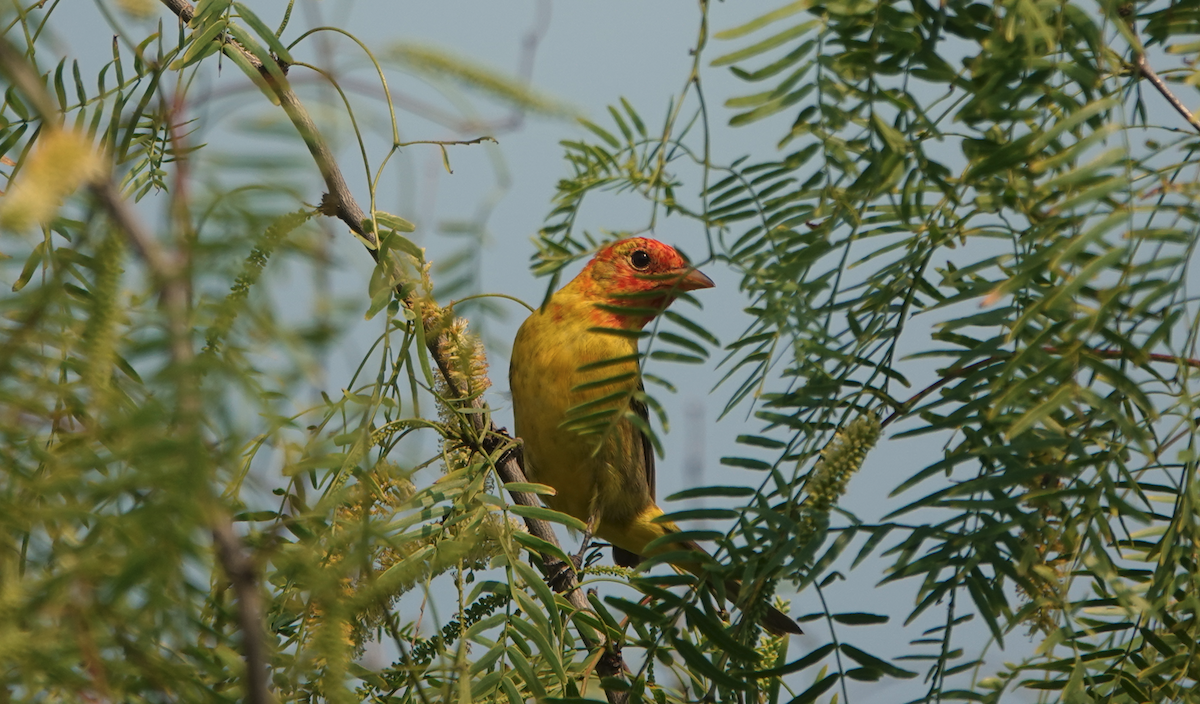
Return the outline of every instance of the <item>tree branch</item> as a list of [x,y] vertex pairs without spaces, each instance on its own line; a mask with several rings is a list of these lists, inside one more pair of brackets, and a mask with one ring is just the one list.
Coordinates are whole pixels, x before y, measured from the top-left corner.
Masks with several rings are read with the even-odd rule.
[[[337,216],[353,231],[369,243],[378,244],[374,234],[366,232],[362,223],[366,216],[355,200],[330,149],[306,110],[290,87],[278,84],[259,60],[233,41],[224,40],[224,52],[237,51],[254,65],[273,89],[286,113],[302,136],[325,182],[328,193],[322,201],[322,212]],[[573,569],[554,558],[543,556],[544,566],[553,586],[562,591],[572,606],[581,611],[591,611]],[[602,635],[599,642],[593,643],[581,633],[581,637],[590,648],[604,647],[607,657],[602,657],[597,672],[602,676],[619,676],[627,668],[621,658],[618,644],[609,642]],[[483,414],[470,414],[477,433],[493,450],[504,444],[514,442],[512,437],[489,420],[485,422]],[[518,453],[507,453],[497,464],[497,471],[504,483],[526,481]],[[524,517],[529,532],[555,546],[560,544],[549,522]],[[436,348],[436,342],[430,338],[428,346],[446,383],[461,398],[462,392],[456,389],[448,372],[447,362]],[[185,0],[162,0],[182,21],[187,22],[195,15],[192,5]],[[535,507],[538,503],[535,495],[522,492],[510,492],[513,503]],[[610,704],[624,704],[629,700],[626,692],[605,689]],[[480,397],[471,401],[472,407],[483,408],[483,402]],[[370,256],[378,259],[377,249],[369,249]]]
[[[543,555],[543,572],[549,585],[564,596],[575,609],[581,612],[590,612],[591,608],[579,585],[578,578],[573,565],[568,565],[551,555]],[[600,633],[600,640],[595,642],[582,630],[578,633],[588,649],[604,650],[596,666],[597,673],[602,677],[620,677],[627,668],[622,657],[620,644],[609,641]],[[466,413],[476,435],[480,438],[483,452],[489,457],[505,445],[512,445],[515,441],[502,429],[498,429],[485,413]],[[494,465],[503,483],[522,483],[527,481],[522,464],[523,455],[519,452],[504,452]],[[463,398],[466,392],[456,387],[449,370],[448,361],[440,351],[443,347],[437,339],[427,338],[427,346],[445,383],[456,398]],[[561,549],[561,545],[549,522],[528,517],[523,517],[529,533]],[[526,506],[539,506],[537,495],[527,492],[509,491],[513,503]],[[625,704],[628,700],[628,692],[606,689],[606,696],[610,704]],[[477,396],[470,401],[471,409],[484,409],[483,397]]]
[[250,704],[270,704],[273,700],[268,689],[267,678],[268,673],[265,643],[263,608],[257,580],[257,571],[253,561],[244,550],[228,516],[222,513],[214,522],[212,532],[218,557],[236,595],[238,604],[238,617],[243,639],[243,655],[246,665],[246,701]]

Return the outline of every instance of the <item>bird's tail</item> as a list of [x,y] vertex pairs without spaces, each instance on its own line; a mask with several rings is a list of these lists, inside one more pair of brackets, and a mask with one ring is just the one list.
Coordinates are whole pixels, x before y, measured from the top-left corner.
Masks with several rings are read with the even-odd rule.
[[[773,635],[777,636],[803,633],[796,621],[773,606],[767,604],[764,612],[759,621],[763,628]],[[725,588],[729,598],[736,601],[740,592],[741,584],[739,580],[728,579],[725,583]]]
[[[802,634],[803,632],[799,626],[791,617],[769,604],[765,604],[765,609],[759,622],[762,627],[773,635],[778,636],[792,634]],[[738,603],[741,590],[741,581],[734,579],[727,579],[724,584],[726,595],[733,603]],[[702,577],[704,573],[703,569],[698,562],[688,561],[680,561],[677,565],[673,560],[672,565],[678,569],[682,569]],[[707,554],[703,547],[692,541],[679,542],[680,547]]]
[[[776,608],[767,604],[759,623],[770,633],[777,636],[788,634],[801,634],[802,630],[794,620]],[[614,562],[624,567],[636,567],[644,557],[614,544],[613,549]],[[684,559],[682,558],[669,561],[675,569],[688,572],[703,577],[705,572],[701,561]],[[669,550],[682,552],[686,550],[708,555],[703,547],[693,541],[680,541],[660,552]],[[736,602],[741,590],[741,583],[737,580],[730,579],[725,582],[726,597]],[[671,524],[657,524],[666,528],[667,532],[678,532],[678,528]]]

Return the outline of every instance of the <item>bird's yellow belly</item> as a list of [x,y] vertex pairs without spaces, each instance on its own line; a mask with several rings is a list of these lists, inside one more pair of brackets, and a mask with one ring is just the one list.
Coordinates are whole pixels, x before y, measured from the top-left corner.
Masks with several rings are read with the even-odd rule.
[[[526,472],[530,480],[549,485],[558,492],[554,497],[543,497],[548,506],[586,522],[593,521],[596,534],[607,539],[611,527],[627,523],[653,504],[640,459],[640,438],[632,424],[623,418],[637,384],[637,366],[634,360],[583,371],[579,367],[636,353],[635,340],[525,323],[514,342],[510,380],[514,401],[515,431],[522,440]],[[621,379],[584,389],[578,387],[616,377]],[[619,398],[602,400],[613,394],[620,394]],[[592,401],[595,405],[579,408]],[[593,416],[600,411],[607,416]]]

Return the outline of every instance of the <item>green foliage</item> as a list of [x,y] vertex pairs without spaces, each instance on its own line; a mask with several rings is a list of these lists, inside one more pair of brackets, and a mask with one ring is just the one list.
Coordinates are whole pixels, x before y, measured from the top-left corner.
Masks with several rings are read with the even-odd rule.
[[[482,322],[496,311],[481,297],[442,307],[434,299],[480,294],[481,244],[505,171],[471,218],[437,228],[462,243],[431,264],[412,223],[375,199],[385,169],[406,156],[393,103],[378,104],[392,148],[372,164],[359,123],[364,108],[335,91],[370,184],[360,223],[377,264],[364,295],[344,303],[330,294],[331,246],[361,253],[350,237],[329,242],[296,174],[319,171],[299,150],[273,159],[224,154],[204,143],[183,105],[221,65],[237,65],[270,119],[249,129],[315,139],[282,96],[302,69],[313,33],[288,36],[288,19],[234,1],[202,0],[190,22],[132,31],[114,10],[112,59],[97,66],[64,55],[42,34],[64,11],[58,3],[7,11],[3,39],[42,85],[34,92],[5,58],[0,154],[6,156],[0,274],[12,286],[0,309],[0,695],[11,700],[244,701],[258,666],[277,701],[536,701],[628,696],[631,701],[839,701],[922,676],[920,700],[1193,701],[1198,676],[1196,427],[1197,305],[1187,290],[1196,237],[1197,123],[1161,95],[1195,98],[1196,3],[794,2],[711,36],[704,1],[690,75],[658,125],[624,99],[563,144],[565,168],[532,265],[556,289],[565,268],[614,236],[581,229],[581,207],[598,196],[643,206],[649,234],[670,217],[705,233],[684,247],[696,262],[736,272],[748,322],[726,345],[682,302],[648,327],[638,355],[596,365],[639,364],[646,385],[576,419],[591,433],[631,418],[654,440],[668,420],[655,395],[674,391],[670,365],[722,358],[717,390],[725,414],[750,418],[725,466],[754,478],[678,493],[720,504],[671,515],[718,526],[670,536],[715,544],[702,576],[603,567],[594,549],[579,568],[587,609],[551,588],[541,556],[569,560],[561,548],[525,530],[525,519],[580,530],[580,520],[544,508],[515,506],[504,491],[546,493],[547,487],[494,479],[517,444],[491,429],[485,348],[458,313],[470,303]],[[359,44],[383,87],[391,64],[527,111],[556,115],[567,110],[519,81],[432,47],[394,46],[379,59]],[[820,644],[806,652],[759,629],[764,606],[776,593],[814,595],[823,609],[797,618]],[[904,613],[844,612],[825,599],[833,584],[859,578],[912,588]],[[890,470],[883,516],[856,511],[857,474],[894,457],[923,459]],[[326,360],[365,312],[376,339],[354,370],[327,375]],[[712,145],[731,133],[770,134],[775,149],[718,164]],[[107,181],[156,225],[143,242],[103,196]],[[706,76],[729,70],[744,90],[710,104]],[[885,629],[912,640],[905,653],[882,652],[871,635]],[[629,670],[606,670],[601,640],[619,649]]]
[[[943,3],[797,2],[715,35],[726,52],[709,62],[747,83],[748,93],[725,100],[730,126],[778,133],[778,153],[716,164],[706,150],[716,129],[695,71],[659,138],[629,131],[624,113],[613,110],[615,130],[586,124],[596,138],[565,145],[575,173],[561,183],[536,266],[551,273],[592,243],[573,224],[584,196],[595,191],[636,191],[658,212],[694,218],[707,229],[711,254],[739,271],[752,322],[725,350],[726,413],[748,407],[764,427],[741,438],[747,453],[723,464],[763,472],[765,481],[723,546],[753,574],[805,586],[840,578],[838,556],[859,540],[855,566],[888,560],[885,582],[915,581],[918,596],[907,620],[943,615],[904,658],[928,662],[928,696],[996,701],[1022,688],[1059,693],[1064,700],[1149,701],[1186,699],[1194,687],[1195,511],[1194,390],[1196,306],[1185,293],[1195,234],[1195,121],[1154,93],[1149,79],[1170,75],[1167,91],[1194,84],[1193,54],[1194,8],[1184,2],[1146,5],[1002,3],[990,6],[952,1]],[[835,428],[878,408],[898,445],[913,437],[943,447],[939,455],[895,482],[892,511],[874,524],[848,514],[825,553],[787,563],[772,556],[795,528],[780,521],[774,507],[800,501],[811,461]],[[1045,639],[1035,652],[987,678],[982,657],[1018,628]],[[800,701],[815,700],[843,678],[863,679],[841,659],[837,672],[815,674]],[[982,620],[994,642],[969,654],[961,635],[971,617]],[[679,204],[686,184],[703,186],[699,205]],[[677,130],[674,117],[686,102],[693,117]]]

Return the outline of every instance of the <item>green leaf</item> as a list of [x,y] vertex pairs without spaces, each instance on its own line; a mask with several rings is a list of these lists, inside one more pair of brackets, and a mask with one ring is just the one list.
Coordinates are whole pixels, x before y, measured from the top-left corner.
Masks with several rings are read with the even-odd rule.
[[673,522],[696,521],[710,520],[719,521],[724,521],[735,520],[740,517],[741,513],[732,509],[712,508],[702,508],[698,509],[691,509],[678,511],[665,514],[663,520],[669,520]]
[[245,21],[254,30],[258,37],[267,43],[271,50],[279,59],[288,64],[295,63],[285,45],[281,42],[273,31],[246,6],[240,2],[234,2],[233,5],[239,17]]
[[[544,625],[544,629],[547,633],[556,634],[561,631],[561,621],[558,606],[553,594],[541,576],[528,564],[519,561],[512,564],[513,569],[518,573],[538,598],[545,609],[548,623]],[[553,624],[552,628],[547,624]]]
[[1051,415],[1076,395],[1077,389],[1073,383],[1067,383],[1058,387],[1050,397],[1030,409],[1008,428],[1006,435],[1010,441],[1022,434],[1038,423]]
[[514,530],[511,535],[515,541],[527,549],[544,556],[552,557],[559,560],[564,564],[570,564],[571,559],[560,547],[531,534],[518,530]]
[[[257,41],[254,36],[236,23],[231,22],[226,25],[226,30],[235,42],[257,59],[261,66],[282,89],[287,89],[288,83],[286,76],[270,52]],[[247,65],[253,65],[247,60]]]
[[620,101],[636,130],[641,137],[647,136],[647,132],[644,123],[632,106],[624,97],[620,97]]
[[879,113],[872,113],[872,124],[876,132],[884,141],[888,148],[897,154],[906,154],[909,150],[908,143],[904,136],[894,127],[886,122]]
[[528,482],[505,482],[502,488],[509,492],[523,492],[546,496],[553,496],[557,494],[557,490],[551,486],[543,484]]
[[597,125],[585,119],[581,118],[577,121],[587,129],[599,137],[614,149],[619,149],[622,145],[614,136]]
[[707,360],[703,357],[661,350],[652,350],[649,356],[652,359],[683,363],[696,364],[702,364]]
[[226,55],[233,63],[239,67],[242,71],[260,90],[268,99],[272,104],[278,106],[280,102],[279,96],[275,91],[266,81],[262,75],[240,51],[230,51]]
[[690,625],[702,632],[717,649],[741,662],[755,662],[759,660],[759,655],[755,649],[737,641],[721,622],[712,614],[708,614],[693,606],[686,606],[684,611]]
[[669,495],[664,501],[679,501],[697,498],[714,497],[733,497],[738,498],[756,495],[756,491],[750,487],[738,486],[706,486],[685,490]]
[[866,668],[876,669],[895,678],[906,679],[914,678],[918,674],[897,666],[859,649],[848,643],[842,643],[838,648],[848,657],[855,662]]
[[682,638],[674,637],[670,640],[685,662],[700,674],[721,686],[736,690],[747,690],[752,687],[748,682],[735,678],[709,660],[698,648],[689,641]]
[[[548,696],[541,679],[521,649],[514,646],[508,648],[508,659],[520,675],[523,681],[534,697],[536,701],[541,701]],[[524,704],[525,698],[521,697],[520,701]],[[507,680],[502,680],[502,687]]]
[[727,466],[756,470],[758,471],[771,469],[772,465],[764,461],[747,458],[735,457],[720,457],[720,464]]
[[749,678],[758,679],[779,677],[806,669],[818,663],[830,654],[836,646],[832,643],[828,643],[817,648],[795,661],[769,669],[754,671],[747,671],[741,674]]
[[786,43],[806,33],[818,25],[819,21],[814,20],[799,24],[780,32],[749,47],[720,56],[713,60],[710,65],[715,67],[728,65],[757,56]]
[[849,613],[832,614],[831,618],[836,621],[848,625],[874,625],[888,622],[890,616],[860,612],[851,612]]
[[795,14],[806,11],[812,7],[811,0],[799,0],[762,15],[750,21],[736,27],[714,33],[713,38],[719,40],[727,40],[739,38],[754,32],[775,22]]
[[703,346],[685,337],[666,331],[661,331],[656,335],[657,339],[677,345],[694,352],[702,358],[707,358],[709,354],[708,350]]
[[[417,229],[414,224],[400,217],[381,211],[376,210],[374,213],[375,218],[381,227],[401,232],[413,232]],[[424,256],[423,251],[414,244],[403,238],[399,238],[407,243],[406,247],[411,247],[415,252],[404,249],[415,257],[420,261],[424,261]]]
[[18,278],[12,287],[12,292],[17,292],[23,289],[28,283],[41,264],[45,250],[46,243],[44,240],[36,245],[27,259]]
[[667,615],[660,611],[620,597],[605,597],[605,602],[639,622],[654,625],[664,625],[667,621]]
[[203,30],[193,35],[189,46],[182,58],[171,65],[172,70],[179,70],[187,67],[220,50],[220,42],[215,41],[225,28],[225,23],[221,20],[205,26]]
[[537,646],[543,661],[549,664],[560,685],[565,684],[568,678],[564,669],[559,650],[551,642],[541,630],[523,619],[519,618],[509,619],[509,624]]
[[407,41],[390,45],[382,58],[402,64],[406,69],[422,75],[458,81],[474,89],[527,111],[557,117],[564,117],[576,114],[576,110],[552,97],[541,93],[534,89],[523,79],[497,72],[489,64],[474,61],[447,51],[440,47]]
[[587,527],[584,522],[570,515],[542,507],[514,504],[509,507],[509,511],[518,516],[557,523],[581,532],[587,532]]
[[823,694],[836,685],[839,678],[839,674],[835,673],[824,677],[816,682],[799,695],[791,700],[788,704],[807,704],[814,701]]

